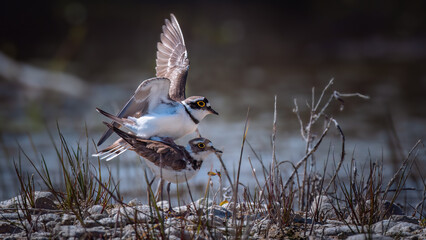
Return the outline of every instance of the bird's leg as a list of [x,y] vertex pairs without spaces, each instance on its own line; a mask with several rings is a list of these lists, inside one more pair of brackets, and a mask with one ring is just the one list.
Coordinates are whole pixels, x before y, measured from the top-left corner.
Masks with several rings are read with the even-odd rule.
[[171,182],[168,182],[167,187],[167,191],[168,197],[169,207],[168,212],[174,212],[173,208],[171,207],[170,192],[170,188]]
[[163,187],[164,183],[164,180],[160,178],[157,188],[155,196],[155,198],[157,202],[162,200],[163,199],[162,194]]

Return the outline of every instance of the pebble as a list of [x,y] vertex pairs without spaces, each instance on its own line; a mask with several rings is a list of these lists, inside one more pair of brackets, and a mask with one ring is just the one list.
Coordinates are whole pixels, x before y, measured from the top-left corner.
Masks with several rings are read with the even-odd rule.
[[113,228],[117,225],[120,226],[120,222],[117,222],[116,219],[112,218],[102,218],[104,219],[100,219],[99,222],[101,225],[106,227]]
[[341,226],[337,226],[325,228],[323,232],[325,236],[336,236],[340,234],[341,235],[352,235],[354,231],[358,231],[357,230],[356,226],[352,225],[352,226],[343,225]]
[[347,240],[392,240],[393,238],[381,235],[375,234],[370,235],[368,234],[358,234],[347,237]]
[[[160,227],[155,210],[134,198],[131,205],[124,207],[117,205],[104,208],[100,205],[96,205],[89,208],[85,217],[83,226],[72,213],[41,211],[32,211],[31,222],[23,220],[24,228],[19,218],[18,213],[10,209],[0,210],[0,239],[22,239],[27,237],[25,229],[32,230],[31,239],[133,239],[139,237],[155,238],[160,236]],[[236,232],[233,226],[233,203],[222,206],[213,204],[211,200],[199,199],[195,203],[184,206],[175,206],[172,213],[165,212],[160,214],[164,219],[164,230],[168,239],[193,239],[196,235],[198,239],[223,239],[235,236]],[[344,239],[357,240],[370,239],[385,240],[395,238],[426,239],[426,228],[420,226],[418,219],[404,215],[392,214],[388,219],[382,220],[370,226],[371,235],[367,235],[361,232],[368,232],[368,226],[363,226],[348,225],[344,222],[335,220],[330,214],[329,218],[313,225],[313,233],[308,239],[316,239],[320,237],[327,239]],[[304,235],[303,228],[306,219],[309,229],[312,225],[312,215],[296,212],[292,214],[293,222],[290,227],[284,227],[269,219],[267,213],[260,211],[252,213],[237,212],[236,219],[238,225],[243,225],[243,238],[256,239],[270,239],[297,238]],[[320,211],[326,214],[330,200],[322,196],[316,200],[322,201],[322,205],[312,206],[311,211]],[[38,193],[39,198],[52,200],[50,193]],[[168,202],[164,201],[156,204],[168,211]],[[2,206],[9,204],[20,197],[16,197],[2,202]],[[238,209],[246,209],[249,205],[242,203],[236,205]],[[200,227],[200,223],[213,229],[209,232]],[[21,211],[21,217],[26,212]],[[199,211],[195,212],[194,205]],[[226,206],[232,206],[228,210]]]
[[312,205],[309,212],[310,216],[318,215],[317,216],[321,219],[325,219],[336,218],[336,216],[335,211],[333,205],[333,201],[330,197],[323,195],[319,195],[321,196],[316,196],[312,203]]
[[130,206],[134,206],[143,205],[143,202],[139,200],[136,198],[131,200],[130,200],[128,204]]
[[23,230],[18,227],[8,222],[6,222],[0,221],[0,234],[5,233],[13,233],[20,232]]
[[104,211],[104,207],[100,205],[95,205],[91,207],[88,210],[89,213],[92,214],[100,214]]
[[50,192],[35,192],[35,208],[48,209],[54,210],[58,208],[54,202],[55,198],[53,194]]
[[89,228],[97,226],[101,225],[100,224],[99,222],[91,219],[87,219],[83,221],[84,223],[84,227]]
[[183,229],[178,228],[171,226],[165,230],[165,234],[168,236],[173,236],[179,238],[177,239],[188,240],[193,239],[191,233]]
[[64,225],[70,225],[74,224],[75,220],[76,222],[76,216],[74,215],[66,214],[65,213],[62,217],[61,223]]
[[399,222],[388,230],[386,233],[386,235],[393,236],[409,236],[411,232],[412,232],[421,228],[419,225],[411,223],[403,222]]
[[97,227],[95,227],[86,229],[86,232],[90,234],[91,237],[100,238],[104,237],[108,232],[105,227],[99,226]]
[[44,214],[40,216],[39,216],[37,220],[43,222],[43,223],[52,222],[52,221],[55,222],[59,222],[61,219],[60,215],[51,213],[47,213],[49,214]]
[[56,225],[59,223],[55,222],[51,221],[53,222],[49,222],[45,224],[46,228],[49,230],[53,230],[56,226]]
[[228,219],[232,217],[232,212],[228,211],[226,208],[216,205],[215,205],[211,207],[210,206],[209,211],[210,215],[212,215],[219,218],[224,222]]
[[13,213],[4,213],[0,214],[0,220],[18,220],[19,218],[19,214],[15,212]]
[[55,236],[55,238],[78,238],[82,237],[85,232],[85,230],[83,227],[79,226],[72,225],[62,226],[58,225],[58,226],[54,228],[53,233]]
[[109,217],[108,216],[108,214],[104,213],[100,214],[93,214],[85,218],[88,219],[95,220],[99,220],[105,218]]

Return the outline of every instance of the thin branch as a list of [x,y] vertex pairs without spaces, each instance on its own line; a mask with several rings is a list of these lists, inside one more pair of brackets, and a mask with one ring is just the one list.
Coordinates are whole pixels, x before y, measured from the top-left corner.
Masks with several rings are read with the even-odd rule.
[[284,186],[284,188],[286,188],[294,176],[296,172],[296,171],[311,155],[315,152],[326,135],[330,127],[331,121],[329,121],[320,138],[313,148],[300,160],[299,161],[295,166],[296,169],[293,172],[288,180]]
[[296,98],[294,98],[294,102],[295,108],[294,107],[293,111],[296,115],[298,119],[300,126],[300,132],[302,136],[302,137],[305,141],[307,140],[305,134],[303,123],[302,119],[301,119],[299,111],[297,102]]

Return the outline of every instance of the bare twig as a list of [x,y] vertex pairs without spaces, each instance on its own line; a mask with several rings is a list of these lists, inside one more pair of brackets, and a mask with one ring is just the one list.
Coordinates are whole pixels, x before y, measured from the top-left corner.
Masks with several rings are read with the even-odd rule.
[[335,119],[331,118],[330,120],[334,123],[340,134],[342,142],[341,151],[341,157],[338,165],[335,171],[333,176],[330,181],[325,190],[325,192],[328,192],[329,189],[332,184],[335,180],[337,175],[338,174],[344,160],[345,156],[345,136],[340,126]]
[[250,108],[248,108],[245,125],[244,128],[243,138],[241,148],[239,162],[237,174],[236,184],[235,182],[234,187],[236,187],[232,190],[234,190],[233,197],[234,206],[233,213],[233,219],[232,221],[235,226],[236,214],[236,208],[238,200],[238,190],[240,173],[242,160],[243,152],[246,138],[248,130],[249,114]]
[[[295,168],[297,169],[313,154],[317,149],[326,135],[329,129],[331,122],[332,121],[329,121],[320,138],[313,148],[300,160],[295,164]],[[292,173],[284,186],[285,189],[286,187],[287,189],[288,185],[294,176],[296,172],[296,170],[295,169]]]

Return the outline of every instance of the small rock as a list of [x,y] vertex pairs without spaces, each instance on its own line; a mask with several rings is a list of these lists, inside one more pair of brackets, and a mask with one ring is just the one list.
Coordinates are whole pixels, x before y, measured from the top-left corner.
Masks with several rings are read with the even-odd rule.
[[31,239],[44,240],[48,240],[52,238],[51,233],[47,232],[35,232],[31,234]]
[[35,208],[45,209],[49,209],[53,210],[58,208],[54,202],[55,198],[53,194],[50,192],[36,192],[34,193],[35,203]]
[[100,225],[101,224],[97,221],[91,219],[87,219],[83,221],[84,223],[84,227],[86,228],[90,228],[95,227]]
[[[393,215],[404,215],[404,213],[402,209],[396,204],[386,200],[387,201],[385,201],[381,203],[375,203],[373,206],[373,210],[381,214],[384,213],[386,214],[383,217],[387,219]],[[371,200],[368,200],[358,205],[354,208],[356,213],[365,212],[369,212],[371,207]],[[351,214],[347,220],[354,219],[354,218],[353,214]],[[369,219],[364,219],[367,220]]]
[[135,198],[131,200],[130,200],[128,204],[130,206],[134,206],[143,205],[142,201],[141,201],[136,198]]
[[109,217],[108,216],[108,214],[104,213],[100,214],[93,214],[85,218],[88,219],[95,220],[99,220],[105,218]]
[[305,223],[310,224],[312,223],[312,219],[310,218],[306,218],[301,215],[302,214],[297,213],[293,215],[293,222],[298,223]]
[[63,226],[57,225],[53,231],[55,235],[54,239],[55,238],[79,238],[83,236],[85,232],[85,230],[83,227],[79,226],[72,225],[68,226]]
[[92,214],[100,214],[104,211],[104,207],[100,205],[95,205],[91,207],[88,210],[89,213]]
[[57,214],[47,213],[49,214],[44,214],[38,217],[38,220],[44,223],[51,222],[51,221],[58,222],[60,221],[61,217]]
[[[29,222],[28,220],[24,220],[23,223],[24,228],[30,230],[31,228],[31,231],[40,231],[44,229],[45,229],[45,225],[42,223],[38,221],[33,221]],[[23,224],[19,225],[22,226],[22,225]]]
[[21,203],[22,201],[22,200],[21,196],[16,196],[18,197],[14,197],[10,199],[6,200],[0,202],[0,207],[3,208],[16,208],[20,201]]
[[193,239],[191,233],[183,229],[177,228],[172,226],[168,228],[165,231],[166,236],[173,236],[178,238],[176,239],[183,239],[181,240],[189,239],[187,240]]
[[169,205],[168,201],[160,201],[156,203],[157,207],[163,210],[167,210],[169,209]]
[[196,223],[197,222],[199,221],[199,216],[195,215],[191,215],[186,218],[187,220],[187,221]]
[[187,211],[188,211],[188,207],[184,205],[182,206],[178,206],[173,208],[174,211],[178,213],[183,213]]
[[399,222],[394,226],[389,229],[386,233],[386,235],[393,236],[397,235],[400,236],[409,236],[411,232],[422,228],[419,225],[405,222]]
[[4,213],[0,214],[0,220],[18,220],[19,218],[19,214],[15,212],[11,213]]
[[137,220],[138,222],[143,221],[147,221],[149,218],[149,213],[146,212],[148,208],[141,206],[137,206],[135,207],[128,207],[120,208],[119,210],[115,211],[115,209],[114,208],[112,212],[116,212],[114,218],[120,221],[124,221],[128,222],[131,221],[135,221]]
[[58,223],[53,221],[49,222],[45,224],[46,228],[50,231],[54,229]]
[[[143,234],[142,233],[146,230],[144,230],[140,227],[136,227],[134,226],[136,225],[132,224],[124,227],[122,231],[123,232],[121,240],[122,239],[136,239],[136,232],[137,232],[139,236]],[[156,235],[156,231],[153,231],[153,236],[159,236],[161,235]]]
[[138,211],[146,214],[150,214],[152,212],[150,211],[155,212],[155,209],[154,209],[147,205],[140,205],[133,207]]
[[396,204],[389,201],[385,201],[382,205],[381,208],[381,212],[386,212],[385,218],[387,218],[391,216],[392,215],[404,215],[404,211]]
[[334,210],[333,205],[333,200],[327,196],[325,195],[319,195],[321,196],[316,196],[312,203],[312,205],[309,212],[311,216],[318,216],[320,221],[323,220],[331,218],[335,219],[337,217]]
[[398,223],[390,220],[383,220],[376,223],[372,226],[372,231],[375,233],[382,234],[384,233],[392,227],[396,225]]
[[10,224],[12,223],[0,221],[0,234],[5,233],[18,233],[22,231],[22,229],[17,226]]
[[120,226],[120,222],[117,222],[116,219],[110,218],[102,218],[104,219],[100,219],[99,222],[102,226],[108,227],[110,228],[114,228],[116,225],[116,223],[119,228]]
[[100,226],[96,227],[86,229],[87,233],[89,233],[90,237],[100,238],[104,237],[107,233],[107,231],[104,227]]
[[324,235],[329,236],[338,236],[336,235],[343,236],[348,236],[352,235],[355,230],[356,232],[356,226],[349,226],[345,225],[343,226],[339,226],[329,227],[324,229]]
[[417,218],[409,216],[403,215],[392,215],[389,219],[389,220],[397,222],[406,222],[416,224],[420,223],[419,222],[419,220]]
[[346,239],[349,240],[392,240],[392,238],[390,237],[385,236],[376,234],[368,235],[370,234],[358,234],[356,235],[350,236]]
[[275,224],[273,225],[269,228],[268,234],[268,238],[277,239],[284,239],[284,233],[283,229],[280,228]]
[[[35,192],[34,193],[34,198],[35,208],[48,209],[57,209],[57,207],[55,203],[54,202],[55,198],[53,194],[49,192],[45,192],[37,191]],[[3,208],[16,208],[18,205],[23,203],[23,199],[21,195],[13,198],[0,202],[0,207]]]
[[224,221],[225,221],[231,217],[232,217],[232,212],[228,211],[227,209],[217,205],[210,207],[209,210],[210,214],[214,216],[218,217]]
[[70,225],[74,224],[75,220],[76,222],[76,217],[75,215],[65,214],[62,216],[62,220],[61,223],[64,225]]
[[196,206],[194,207],[198,210],[199,209],[204,209],[211,206],[212,205],[212,201],[213,200],[209,199],[202,198],[198,200],[193,203],[194,205],[191,204],[191,208],[192,207]]

